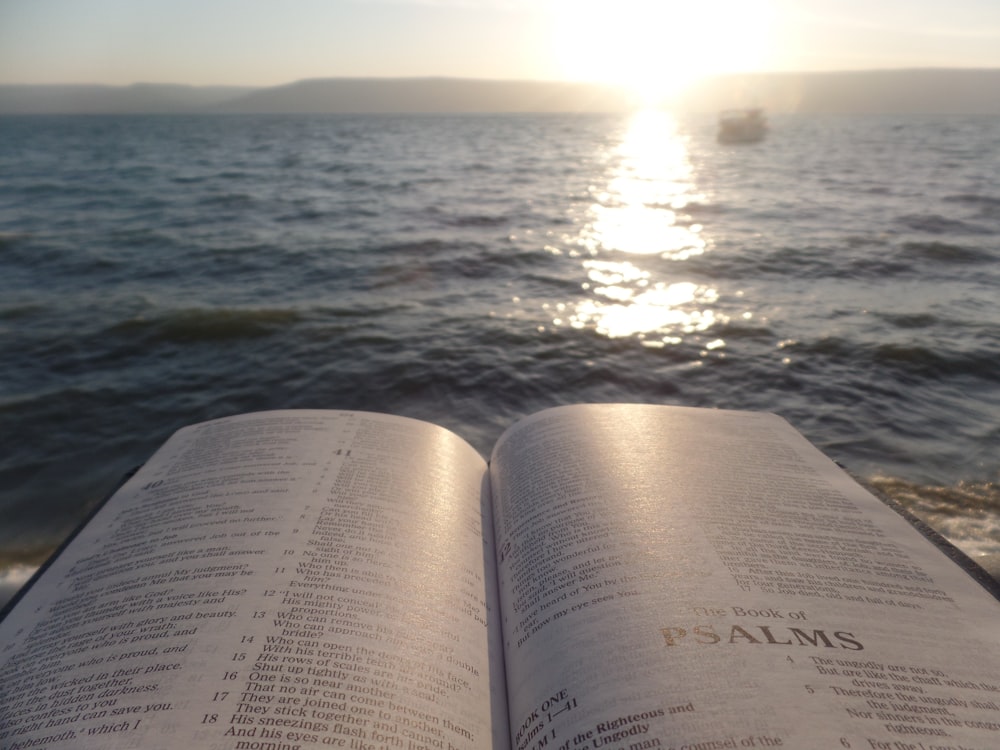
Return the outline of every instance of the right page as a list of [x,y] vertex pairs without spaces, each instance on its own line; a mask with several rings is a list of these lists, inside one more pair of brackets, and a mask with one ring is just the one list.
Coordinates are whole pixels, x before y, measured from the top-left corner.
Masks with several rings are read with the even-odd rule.
[[517,750],[639,749],[720,750],[727,748],[859,748],[883,750],[1000,748],[1000,603],[901,516],[867,492],[775,415],[678,407],[610,404],[555,408],[521,421],[497,442],[491,465],[512,740]]

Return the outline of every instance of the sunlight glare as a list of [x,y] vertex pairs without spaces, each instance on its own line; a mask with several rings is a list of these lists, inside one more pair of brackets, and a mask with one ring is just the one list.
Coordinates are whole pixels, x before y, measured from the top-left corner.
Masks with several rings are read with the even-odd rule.
[[[666,283],[660,282],[649,284],[649,274],[628,262],[608,262],[591,260],[584,263],[591,281],[598,285],[592,289],[597,298],[587,300],[576,307],[569,320],[572,327],[579,328],[593,327],[598,333],[612,338],[657,332],[691,333],[705,331],[717,322],[717,317],[709,306],[718,299],[718,291],[689,282]],[[671,341],[676,342],[678,337],[672,335]]]
[[[684,210],[707,199],[696,190],[694,170],[689,159],[687,137],[679,131],[676,119],[664,111],[647,111],[634,114],[608,169],[606,188],[596,193],[586,221],[575,237],[566,237],[567,241],[583,248],[586,299],[558,307],[560,314],[552,324],[593,331],[610,338],[635,336],[648,348],[680,344],[686,336],[701,334],[725,319],[713,309],[719,295],[716,289],[687,280],[661,280],[656,277],[672,267],[683,268],[683,262],[708,251],[699,226]],[[706,352],[724,348],[725,342],[718,338],[705,346]]]
[[553,52],[560,74],[568,78],[623,86],[632,90],[645,105],[657,103],[678,93],[696,80],[714,74],[751,71],[759,67],[767,50],[771,12],[769,0],[619,0],[612,4],[598,0],[553,0]]
[[677,133],[677,122],[665,112],[645,111],[635,114],[618,152],[619,162],[609,179],[607,187],[590,208],[591,221],[580,235],[580,241],[592,256],[601,250],[614,250],[643,255],[659,255],[665,259],[682,260],[705,252],[706,243],[700,235],[701,227],[681,214],[689,204],[701,201],[705,198],[694,190],[692,168],[689,162],[686,141]]

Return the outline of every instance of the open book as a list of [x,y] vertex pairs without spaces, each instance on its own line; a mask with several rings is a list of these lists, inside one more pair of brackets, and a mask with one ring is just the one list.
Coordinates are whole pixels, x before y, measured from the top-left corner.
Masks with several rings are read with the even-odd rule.
[[21,596],[0,624],[0,748],[164,748],[236,750],[514,748],[518,750],[813,748],[916,750],[1000,747],[1000,602],[907,519],[864,490],[775,415],[677,407],[609,404],[557,407],[519,421],[500,438],[488,462],[459,437],[440,427],[404,418],[359,412],[295,411],[255,413],[194,425],[178,432],[98,510]]

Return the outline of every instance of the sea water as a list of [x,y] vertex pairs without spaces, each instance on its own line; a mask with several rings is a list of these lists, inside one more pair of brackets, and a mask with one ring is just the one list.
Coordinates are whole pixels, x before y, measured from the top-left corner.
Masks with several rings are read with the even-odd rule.
[[714,119],[651,112],[628,115],[0,117],[0,567],[12,582],[40,561],[119,480],[183,424],[250,410],[308,407],[377,410],[426,419],[454,429],[485,454],[502,430],[520,416],[561,403],[626,401],[777,411],[851,473],[904,502],[971,554],[1000,552],[1000,495],[996,488],[1000,434],[1000,119],[985,117],[775,116],[765,142],[740,145],[717,144]]

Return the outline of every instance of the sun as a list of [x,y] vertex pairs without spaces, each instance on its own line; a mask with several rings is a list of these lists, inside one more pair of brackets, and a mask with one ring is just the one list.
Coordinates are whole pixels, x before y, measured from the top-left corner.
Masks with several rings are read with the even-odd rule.
[[553,8],[552,54],[560,74],[567,79],[612,84],[629,88],[646,103],[660,101],[678,93],[698,79],[715,74],[758,69],[767,51],[770,20],[770,0],[568,0],[555,0]]

